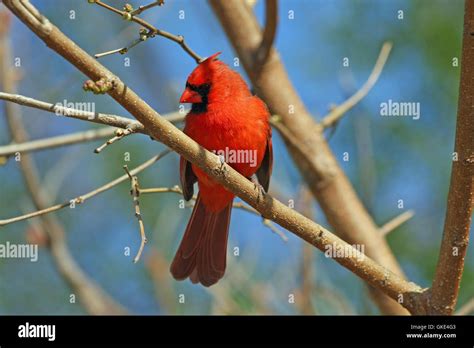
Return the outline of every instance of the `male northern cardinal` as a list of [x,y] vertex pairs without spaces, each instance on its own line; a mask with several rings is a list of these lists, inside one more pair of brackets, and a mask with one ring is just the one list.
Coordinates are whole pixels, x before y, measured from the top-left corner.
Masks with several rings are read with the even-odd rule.
[[[184,132],[193,139],[208,150],[229,155],[230,160],[223,158],[227,163],[247,178],[257,178],[262,188],[267,192],[271,175],[273,158],[269,112],[263,101],[251,93],[242,77],[217,58],[219,52],[200,63],[188,77],[185,90],[180,99],[180,103],[192,103],[192,109],[186,116]],[[185,200],[192,199],[194,182],[198,182],[199,191],[195,205],[181,242],[170,268],[173,277],[178,280],[183,280],[189,277],[193,283],[200,283],[205,286],[212,286],[225,274],[228,231],[234,194],[227,190],[208,176],[198,167],[181,157],[180,162],[180,179]]]

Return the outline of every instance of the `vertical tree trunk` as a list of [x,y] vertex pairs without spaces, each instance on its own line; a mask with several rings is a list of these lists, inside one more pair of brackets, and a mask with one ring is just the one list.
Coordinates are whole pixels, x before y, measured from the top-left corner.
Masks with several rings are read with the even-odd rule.
[[448,197],[446,217],[440,254],[432,289],[432,294],[429,308],[430,314],[440,314],[449,315],[453,313],[457,302],[459,287],[464,267],[464,261],[469,239],[469,235],[474,199],[474,0],[465,0],[465,11],[459,100],[456,130],[455,151],[456,156],[453,161],[451,179]]

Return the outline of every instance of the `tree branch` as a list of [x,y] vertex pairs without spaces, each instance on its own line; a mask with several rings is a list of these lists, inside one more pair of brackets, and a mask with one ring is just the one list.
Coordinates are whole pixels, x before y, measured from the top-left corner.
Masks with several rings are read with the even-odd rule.
[[161,6],[164,5],[164,0],[157,0],[147,5],[142,5],[138,7],[138,8],[131,12],[131,15],[134,16],[138,15],[153,7],[157,6]]
[[[128,134],[139,133],[149,135],[140,122],[120,116],[109,114],[97,113],[71,108],[64,107],[58,104],[53,104],[24,96],[23,95],[0,92],[0,99],[17,104],[34,108],[63,116],[110,126],[115,128],[106,128],[89,130],[70,134],[19,143],[13,143],[8,145],[0,146],[0,157],[13,155],[18,152],[23,153],[47,149],[89,141],[111,136],[115,134],[115,138],[108,140],[112,143],[118,141]],[[175,112],[163,115],[163,117],[172,123],[178,123],[184,121],[185,114],[177,111]],[[126,130],[122,135],[118,135],[115,127]],[[110,145],[106,143],[97,149],[96,153],[99,153],[105,146]]]
[[[112,143],[130,134],[139,133],[147,135],[148,134],[141,123],[121,116],[109,114],[89,112],[77,109],[64,107],[57,104],[53,104],[27,97],[22,95],[0,92],[0,99],[17,104],[34,108],[63,116],[110,126],[115,128],[108,128],[88,130],[71,134],[30,141],[23,143],[0,146],[0,156],[10,156],[18,152],[28,152],[46,149],[88,141],[94,140],[115,135],[114,139],[108,140]],[[183,122],[186,114],[179,111],[163,114],[163,118],[174,124]],[[279,121],[279,116],[275,115],[270,120],[271,125],[275,127],[283,134],[285,134],[286,129],[282,129],[283,125]],[[116,134],[117,130],[116,127],[127,131],[121,135]],[[304,152],[303,147],[295,141],[294,146],[300,146],[300,152]],[[99,152],[107,145],[107,143],[98,148]]]
[[128,128],[124,130],[120,129],[115,131],[114,133],[115,135],[100,146],[95,149],[93,153],[99,153],[108,146],[109,146],[128,136],[135,133],[134,132],[133,130],[129,128]]
[[158,35],[166,38],[179,44],[185,52],[193,58],[197,62],[195,63],[199,63],[204,59],[200,56],[189,47],[185,41],[184,37],[181,35],[175,35],[170,33],[163,30],[158,29],[146,21],[129,12],[120,10],[113,7],[99,0],[94,0],[93,2],[102,7],[121,16],[123,18],[135,22],[145,28],[149,31],[148,37],[152,37]]
[[114,135],[116,131],[116,128],[107,128],[93,129],[65,135],[56,136],[38,140],[28,141],[21,143],[14,143],[0,147],[0,156],[11,156],[18,152],[24,154],[29,152],[43,150],[68,145],[97,140]]
[[382,71],[389,56],[392,46],[392,42],[385,42],[382,47],[376,62],[370,75],[368,79],[357,92],[348,99],[343,103],[339,105],[332,109],[330,113],[325,116],[320,123],[323,128],[327,128],[333,125],[338,121],[352,108],[356,105],[366,96],[376,83]]
[[[182,195],[183,193],[181,188],[177,186],[170,187],[144,188],[146,189],[139,188],[139,194],[162,193],[176,193]],[[285,243],[288,239],[284,232],[279,229],[275,226],[271,220],[263,218],[263,224],[267,227],[274,233],[280,237]],[[261,216],[259,212],[253,208],[240,202],[233,202],[233,208],[240,209],[248,212],[257,216]],[[192,198],[193,201],[197,200],[197,196],[195,194]]]
[[144,249],[145,245],[147,242],[147,238],[145,232],[144,223],[142,218],[139,200],[140,191],[138,178],[136,175],[132,175],[129,170],[127,164],[123,167],[126,172],[130,180],[130,184],[131,188],[130,193],[133,198],[134,207],[135,211],[135,216],[137,219],[139,224],[141,241],[139,249],[133,261],[134,263],[138,262]]
[[[328,220],[337,235],[352,244],[364,245],[367,254],[397,274],[404,275],[382,234],[380,234],[377,226],[363,205],[345,174],[338,164],[325,139],[322,126],[317,124],[294,89],[276,49],[271,50],[268,59],[259,71],[255,71],[255,54],[262,40],[261,29],[251,9],[239,0],[209,0],[211,5],[227,34],[256,90],[274,114],[278,114],[287,131],[283,138],[294,160],[313,195],[318,201]],[[386,314],[408,314],[400,305],[378,292],[373,292],[374,298],[381,311]],[[304,147],[304,151],[300,151],[300,147],[288,146],[295,139]]]
[[445,223],[439,258],[433,283],[430,302],[431,314],[449,315],[453,313],[457,302],[459,287],[464,267],[464,262],[469,240],[469,234],[474,202],[474,63],[473,59],[474,55],[474,0],[465,0],[465,11],[460,84],[460,93],[459,97],[455,144],[455,152],[458,158],[453,162],[450,186],[448,196]]
[[276,35],[276,31],[278,19],[278,5],[277,0],[266,0],[265,9],[266,9],[265,16],[265,26],[260,45],[257,52],[256,66],[255,69],[259,70],[261,66],[265,63],[269,56]]
[[[47,208],[43,208],[33,212],[12,218],[0,220],[0,227],[35,217],[45,215],[76,204],[82,204],[87,200],[97,195],[110,189],[128,179],[128,173],[121,176],[87,193],[71,199],[63,203],[54,205]],[[165,156],[170,153],[170,150],[166,150],[153,157],[130,171],[131,175],[135,175],[152,165]]]
[[382,235],[386,236],[391,232],[409,220],[414,216],[414,211],[412,210],[408,210],[395,217],[381,226],[379,230]]
[[[200,168],[217,182],[241,198],[257,210],[264,216],[272,220],[319,249],[325,251],[327,244],[351,251],[352,257],[335,258],[335,261],[347,268],[363,279],[369,284],[381,290],[394,299],[403,298],[403,306],[415,313],[422,311],[420,299],[424,290],[417,285],[407,281],[377,263],[368,257],[364,257],[360,252],[321,226],[308,219],[267,194],[255,189],[255,185],[227,164],[221,162],[218,156],[206,150],[170,123],[164,119],[118,78],[65,36],[62,32],[34,9],[30,3],[25,7],[26,0],[4,0],[5,5],[52,49],[71,63],[94,81],[104,77],[114,81],[115,88],[106,92],[143,124],[151,136],[169,147]],[[32,15],[32,11],[38,14]]]
[[[56,114],[60,117],[62,116],[100,124],[124,129],[131,128],[135,132],[150,135],[145,130],[142,124],[135,120],[120,116],[109,114],[88,111],[65,107],[58,104],[53,104],[27,97],[22,95],[2,92],[0,92],[0,99],[21,105],[30,107]],[[166,120],[173,123],[177,123],[184,120],[185,114],[178,111],[172,113],[163,115]]]

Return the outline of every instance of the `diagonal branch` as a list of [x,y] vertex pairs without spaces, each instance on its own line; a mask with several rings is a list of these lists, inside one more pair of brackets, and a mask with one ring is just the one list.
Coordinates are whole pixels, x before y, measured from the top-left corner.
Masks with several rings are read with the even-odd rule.
[[432,314],[438,314],[449,315],[453,313],[457,302],[459,287],[463,272],[465,257],[469,240],[469,234],[472,216],[474,200],[474,62],[472,58],[474,54],[474,0],[465,0],[465,10],[460,88],[456,129],[455,150],[457,157],[452,166],[452,170],[444,229],[439,258],[433,283],[430,302]]
[[[0,92],[0,100],[3,100],[21,105],[30,107],[45,111],[58,115],[96,123],[111,126],[110,128],[95,129],[42,139],[23,142],[0,146],[0,157],[9,156],[13,155],[18,152],[22,153],[53,148],[66,145],[76,144],[82,142],[90,141],[116,135],[111,142],[119,140],[130,133],[139,133],[148,135],[141,123],[135,120],[116,115],[93,112],[86,111],[62,106],[58,104],[53,104],[24,96],[23,95]],[[162,116],[170,122],[175,123],[183,122],[185,115],[181,112],[177,111]],[[116,127],[127,131],[118,135]],[[99,152],[103,149],[104,145],[98,148]]]
[[202,62],[202,57],[200,56],[189,47],[185,41],[184,37],[181,35],[175,35],[163,30],[158,29],[146,21],[129,12],[120,10],[99,0],[91,1],[102,7],[121,16],[123,18],[127,19],[136,23],[147,29],[149,31],[147,35],[148,37],[152,37],[158,35],[168,39],[175,42],[179,44],[184,51],[189,55],[198,63]]
[[164,119],[116,76],[90,56],[39,13],[33,17],[32,11],[38,12],[30,3],[25,7],[26,0],[3,0],[6,6],[51,48],[94,81],[104,77],[114,81],[115,88],[106,92],[143,124],[151,136],[163,143],[203,170],[206,174],[245,201],[266,217],[277,223],[322,251],[329,245],[344,250],[350,250],[351,256],[333,259],[363,279],[370,285],[382,291],[393,299],[402,299],[402,305],[414,313],[423,312],[422,302],[424,290],[414,283],[408,282],[398,275],[385,268],[370,258],[363,255],[356,249],[323,227],[308,219],[267,194],[256,189],[250,181],[228,165],[221,162],[218,156],[206,150],[170,123]]
[[379,232],[384,236],[386,236],[391,232],[412,218],[415,214],[413,210],[409,210],[397,215],[397,216],[390,220],[380,227]]
[[56,136],[38,140],[28,141],[21,143],[14,143],[0,147],[0,157],[13,155],[18,152],[23,154],[29,152],[43,150],[68,145],[97,140],[115,135],[116,128],[108,128],[93,129],[65,135]]
[[[89,192],[71,199],[63,203],[58,204],[19,216],[7,219],[0,220],[0,227],[3,226],[21,221],[44,215],[69,207],[74,204],[82,204],[87,200],[99,194],[108,190],[125,181],[129,178],[127,174],[121,176]],[[166,150],[154,156],[137,167],[130,171],[131,175],[135,175],[144,170],[158,161],[165,156],[170,153],[170,150]]]
[[132,16],[138,15],[153,7],[157,6],[161,6],[164,5],[164,0],[157,0],[147,5],[142,5],[140,6],[132,12],[131,13]]
[[98,154],[99,153],[104,149],[109,146],[134,133],[133,129],[127,128],[125,130],[119,129],[114,132],[114,136],[98,147],[94,150],[94,153]]
[[[100,124],[125,129],[129,128],[138,133],[148,134],[141,123],[135,120],[120,116],[109,114],[88,111],[65,107],[59,104],[54,104],[27,97],[22,95],[2,92],[0,92],[0,99],[21,105],[30,107],[49,112],[61,117],[62,116]],[[185,114],[178,111],[168,114],[162,116],[170,122],[177,123],[184,120]]]
[[[172,187],[161,187],[153,188],[139,189],[139,194],[164,193],[176,193],[182,195],[183,193],[181,188],[177,185]],[[284,232],[279,229],[275,226],[271,220],[263,218],[262,223],[278,236],[286,243],[288,239]],[[233,202],[233,208],[240,209],[255,215],[260,216],[259,212],[253,208],[240,202]],[[192,197],[193,202],[198,199],[196,195]]]
[[382,72],[386,62],[387,61],[392,47],[392,43],[386,41],[382,47],[376,62],[370,75],[368,79],[357,92],[348,99],[343,103],[339,105],[332,109],[330,113],[324,117],[320,123],[323,128],[327,128],[333,125],[338,121],[352,108],[356,105],[366,96],[376,83],[379,77]]

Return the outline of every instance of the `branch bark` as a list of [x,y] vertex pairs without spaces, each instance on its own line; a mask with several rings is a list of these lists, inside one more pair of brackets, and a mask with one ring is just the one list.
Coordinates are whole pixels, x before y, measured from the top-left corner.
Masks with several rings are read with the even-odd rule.
[[261,66],[265,63],[268,58],[274,42],[275,38],[278,19],[278,5],[277,0],[266,0],[265,7],[265,25],[263,34],[261,42],[257,52],[257,56],[255,69],[258,71]]
[[335,258],[335,261],[347,268],[363,279],[372,286],[378,288],[394,299],[403,298],[403,306],[415,313],[420,312],[420,299],[423,295],[423,290],[418,285],[406,281],[401,277],[380,265],[368,257],[363,257],[358,251],[323,227],[310,220],[268,195],[255,188],[251,182],[225,163],[221,163],[218,156],[206,150],[163,118],[137,95],[116,76],[85,52],[67,37],[26,0],[4,0],[5,5],[52,49],[62,56],[94,81],[104,78],[114,81],[115,88],[107,92],[113,98],[142,123],[151,135],[198,166],[215,180],[259,211],[265,217],[269,218],[319,249],[326,250],[326,246],[330,245],[339,248],[351,250],[355,257]]
[[464,267],[464,262],[469,240],[469,236],[474,200],[474,60],[474,0],[465,0],[465,11],[459,99],[456,130],[455,149],[458,158],[453,162],[443,237],[430,300],[430,308],[431,314],[450,315],[454,312],[458,296],[459,287]]
[[[65,107],[58,104],[54,104],[24,96],[19,94],[0,92],[0,99],[21,105],[30,107],[56,114],[56,115],[78,119],[104,125],[125,129],[129,128],[138,133],[148,134],[141,123],[135,120],[120,116],[111,114],[92,112]],[[185,114],[178,111],[168,114],[162,116],[170,122],[179,122],[184,120]]]
[[[282,135],[295,162],[325,214],[329,222],[339,236],[351,244],[365,245],[366,253],[395,273],[403,276],[402,271],[383,236],[379,233],[378,228],[359,199],[354,189],[337,162],[324,137],[322,125],[316,123],[305,107],[290,81],[276,49],[272,49],[266,62],[257,72],[254,68],[255,54],[259,48],[262,38],[261,30],[251,9],[239,0],[208,0],[225,30],[256,90],[270,108],[271,112],[279,115],[283,124],[287,129],[288,136]],[[382,313],[389,314],[408,314],[400,305],[378,292],[371,292]],[[303,153],[298,147],[293,146],[290,137],[305,145]]]
[[158,35],[168,39],[175,42],[180,45],[182,49],[198,63],[204,59],[200,56],[189,47],[185,41],[184,36],[180,35],[175,35],[160,29],[158,29],[143,19],[136,16],[138,13],[132,14],[125,11],[120,10],[99,0],[95,0],[94,3],[102,7],[119,15],[124,18],[130,14],[130,20],[140,25],[148,30],[147,36],[152,37]]
[[[101,113],[97,113],[65,107],[57,104],[53,104],[24,96],[23,95],[0,92],[0,100],[3,100],[21,105],[30,107],[67,117],[110,126],[111,128],[94,129],[81,132],[42,139],[0,146],[0,156],[10,156],[18,152],[22,153],[53,148],[56,147],[94,140],[114,135],[117,128],[133,131],[133,133],[139,133],[149,135],[141,123],[135,120],[116,115]],[[171,123],[178,123],[183,121],[186,115],[182,113],[177,111],[162,116]]]
[[96,140],[111,136],[115,134],[116,130],[115,128],[101,128],[99,129],[93,129],[70,134],[50,137],[43,139],[28,141],[20,143],[15,143],[3,146],[0,146],[0,157],[13,155],[17,152],[23,154],[34,151],[49,149],[57,147],[69,145]]

